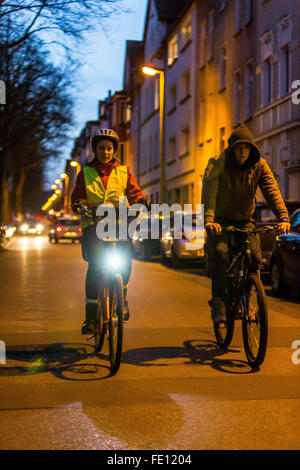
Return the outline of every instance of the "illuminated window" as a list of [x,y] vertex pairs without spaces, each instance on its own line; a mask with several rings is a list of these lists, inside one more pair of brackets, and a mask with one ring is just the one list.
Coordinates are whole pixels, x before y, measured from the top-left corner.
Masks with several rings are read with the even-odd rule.
[[173,64],[173,63],[178,57],[178,36],[176,35],[169,44],[168,49],[168,64],[169,66]]
[[182,47],[183,47],[189,42],[192,40],[192,24],[190,19],[189,22],[184,25],[181,30],[182,43]]

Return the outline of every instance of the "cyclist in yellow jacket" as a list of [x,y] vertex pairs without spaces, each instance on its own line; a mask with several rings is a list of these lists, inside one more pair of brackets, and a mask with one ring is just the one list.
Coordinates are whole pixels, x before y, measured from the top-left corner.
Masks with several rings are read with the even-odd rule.
[[[79,173],[74,190],[71,197],[71,201],[74,212],[78,212],[78,203],[84,202],[91,206],[103,203],[119,203],[119,197],[126,196],[129,204],[142,203],[150,210],[150,204],[137,184],[128,166],[118,164],[116,156],[119,144],[119,136],[113,129],[99,129],[91,139],[91,143],[95,158]],[[84,260],[89,263],[86,278],[86,318],[82,326],[82,334],[92,334],[94,330],[94,324],[97,308],[97,295],[99,275],[98,261],[101,257],[101,243],[96,234],[96,228],[92,220],[82,217],[82,253]],[[129,319],[129,309],[126,299],[127,287],[131,272],[132,259],[130,242],[126,243],[122,242],[122,246],[126,253],[127,263],[122,273],[124,285],[124,321]]]

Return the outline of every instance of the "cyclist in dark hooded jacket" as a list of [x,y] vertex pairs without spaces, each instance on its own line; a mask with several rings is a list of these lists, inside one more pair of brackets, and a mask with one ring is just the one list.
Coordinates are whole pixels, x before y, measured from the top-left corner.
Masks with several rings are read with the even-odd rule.
[[[241,124],[238,128],[233,131],[228,141],[228,146],[219,158],[211,158],[204,173],[202,196],[202,204],[204,204],[204,212],[205,226],[208,236],[207,240],[209,253],[212,284],[212,298],[209,303],[212,310],[212,320],[217,323],[225,320],[226,265],[228,260],[228,234],[221,233],[221,226],[234,226],[242,229],[255,228],[253,216],[255,208],[255,197],[258,186],[267,202],[279,221],[278,228],[278,233],[287,233],[290,227],[288,212],[273,174],[265,159],[261,157],[259,150],[250,131],[245,125]],[[250,234],[250,246],[252,257],[251,270],[256,271],[261,263],[261,253],[258,235]]]

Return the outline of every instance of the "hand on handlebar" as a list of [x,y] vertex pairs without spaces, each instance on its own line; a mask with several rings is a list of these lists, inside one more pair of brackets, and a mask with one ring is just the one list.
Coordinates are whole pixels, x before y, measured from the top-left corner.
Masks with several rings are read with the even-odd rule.
[[217,223],[206,223],[205,226],[206,230],[210,232],[211,234],[220,235],[221,235],[222,229],[221,225]]
[[276,227],[276,231],[281,235],[289,232],[290,230],[290,223],[286,222],[280,222]]

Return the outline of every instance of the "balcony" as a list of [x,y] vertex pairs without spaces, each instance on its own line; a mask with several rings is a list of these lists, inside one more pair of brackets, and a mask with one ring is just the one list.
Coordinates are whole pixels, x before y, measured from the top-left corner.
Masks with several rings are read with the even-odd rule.
[[292,106],[291,95],[288,95],[258,111],[254,115],[257,119],[257,135],[259,136],[271,133],[276,133],[276,129],[280,129],[284,125],[291,123],[292,119]]

